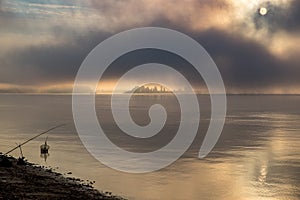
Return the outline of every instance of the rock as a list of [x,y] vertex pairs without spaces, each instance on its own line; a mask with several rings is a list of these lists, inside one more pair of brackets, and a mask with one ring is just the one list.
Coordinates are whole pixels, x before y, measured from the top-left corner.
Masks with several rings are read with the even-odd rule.
[[12,167],[12,162],[5,156],[1,156],[0,159],[0,166],[5,167]]

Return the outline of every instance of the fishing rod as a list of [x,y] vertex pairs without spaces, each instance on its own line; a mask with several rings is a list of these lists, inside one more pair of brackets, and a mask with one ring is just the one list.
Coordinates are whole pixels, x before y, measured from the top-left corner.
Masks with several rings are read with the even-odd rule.
[[18,148],[19,148],[30,141],[33,140],[38,137],[55,129],[66,125],[67,124],[63,124],[56,126],[49,129],[35,136],[20,144],[14,148],[4,154],[5,155],[9,154],[10,153]]

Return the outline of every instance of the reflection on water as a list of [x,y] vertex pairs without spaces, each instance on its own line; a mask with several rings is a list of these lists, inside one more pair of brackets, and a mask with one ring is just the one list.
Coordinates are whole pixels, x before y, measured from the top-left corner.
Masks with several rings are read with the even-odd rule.
[[47,158],[51,155],[48,153],[41,153],[40,156],[40,158],[44,159],[45,163],[47,162]]
[[[228,96],[228,115],[224,130],[218,143],[208,157],[200,160],[196,157],[209,122],[209,98],[205,96],[199,96],[201,111],[201,119],[199,131],[199,135],[189,151],[180,159],[173,164],[162,170],[147,174],[131,174],[123,173],[107,168],[90,156],[81,143],[77,135],[72,121],[71,104],[71,96],[63,95],[0,95],[0,151],[4,152],[14,147],[16,142],[22,142],[52,126],[63,123],[69,123],[66,127],[55,130],[49,134],[48,143],[51,147],[50,157],[44,155],[40,157],[40,144],[44,143],[44,138],[39,138],[22,147],[23,154],[29,161],[58,168],[61,173],[72,171],[74,176],[96,181],[95,187],[116,193],[132,199],[254,199],[298,199],[300,195],[300,113],[299,104],[300,96]],[[151,103],[160,101],[168,106],[168,111],[171,115],[167,122],[166,127],[160,135],[160,142],[149,141],[142,145],[136,145],[122,136],[110,117],[109,102],[109,96],[96,96],[96,109],[101,118],[103,126],[113,141],[130,150],[137,151],[148,151],[159,147],[172,137],[173,132],[177,130],[179,112],[175,101],[169,97],[163,97],[156,96],[151,98],[137,97],[131,102],[132,118],[139,124],[144,125],[148,122],[147,108]],[[20,152],[16,151],[12,154],[18,157]]]

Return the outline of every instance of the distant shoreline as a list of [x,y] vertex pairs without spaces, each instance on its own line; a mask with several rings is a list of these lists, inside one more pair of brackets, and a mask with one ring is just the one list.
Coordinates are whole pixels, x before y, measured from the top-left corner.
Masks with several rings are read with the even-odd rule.
[[[238,94],[234,93],[228,93],[225,95],[230,96],[300,96],[300,94],[261,94],[243,93]],[[70,96],[74,94],[72,93],[0,93],[0,95],[40,95],[55,95],[60,96],[58,95],[65,96]],[[168,92],[164,93],[136,93],[133,95],[167,95],[174,94],[171,92]],[[105,95],[112,95],[112,93],[97,93],[96,96]],[[201,93],[195,93],[198,95],[208,96],[211,94]],[[128,95],[132,93],[123,93],[119,92],[121,93],[116,93],[114,94],[123,95]],[[87,93],[79,93],[74,95],[91,95],[92,93],[91,94]],[[181,93],[184,94],[186,93]],[[219,94],[214,94],[217,95]]]

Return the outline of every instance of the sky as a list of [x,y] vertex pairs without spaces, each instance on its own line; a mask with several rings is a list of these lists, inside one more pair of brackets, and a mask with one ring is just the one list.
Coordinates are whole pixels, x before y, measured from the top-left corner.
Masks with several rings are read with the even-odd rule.
[[[300,0],[294,0],[201,0],[55,0],[0,0],[0,92],[28,92],[32,93],[71,92],[76,74],[82,62],[89,52],[102,41],[115,34],[133,28],[154,26],[174,29],[192,37],[204,47],[216,63],[221,74],[228,93],[245,93],[300,94]],[[184,74],[194,87],[202,91],[205,86],[201,78],[187,62],[170,53],[157,50],[135,51],[122,56],[113,63],[104,75],[100,85],[99,91],[110,91],[120,76],[134,66],[148,62],[157,62],[171,66]],[[138,83],[139,76],[134,80],[127,80],[132,84]],[[171,77],[167,77],[172,82],[176,83]]]

